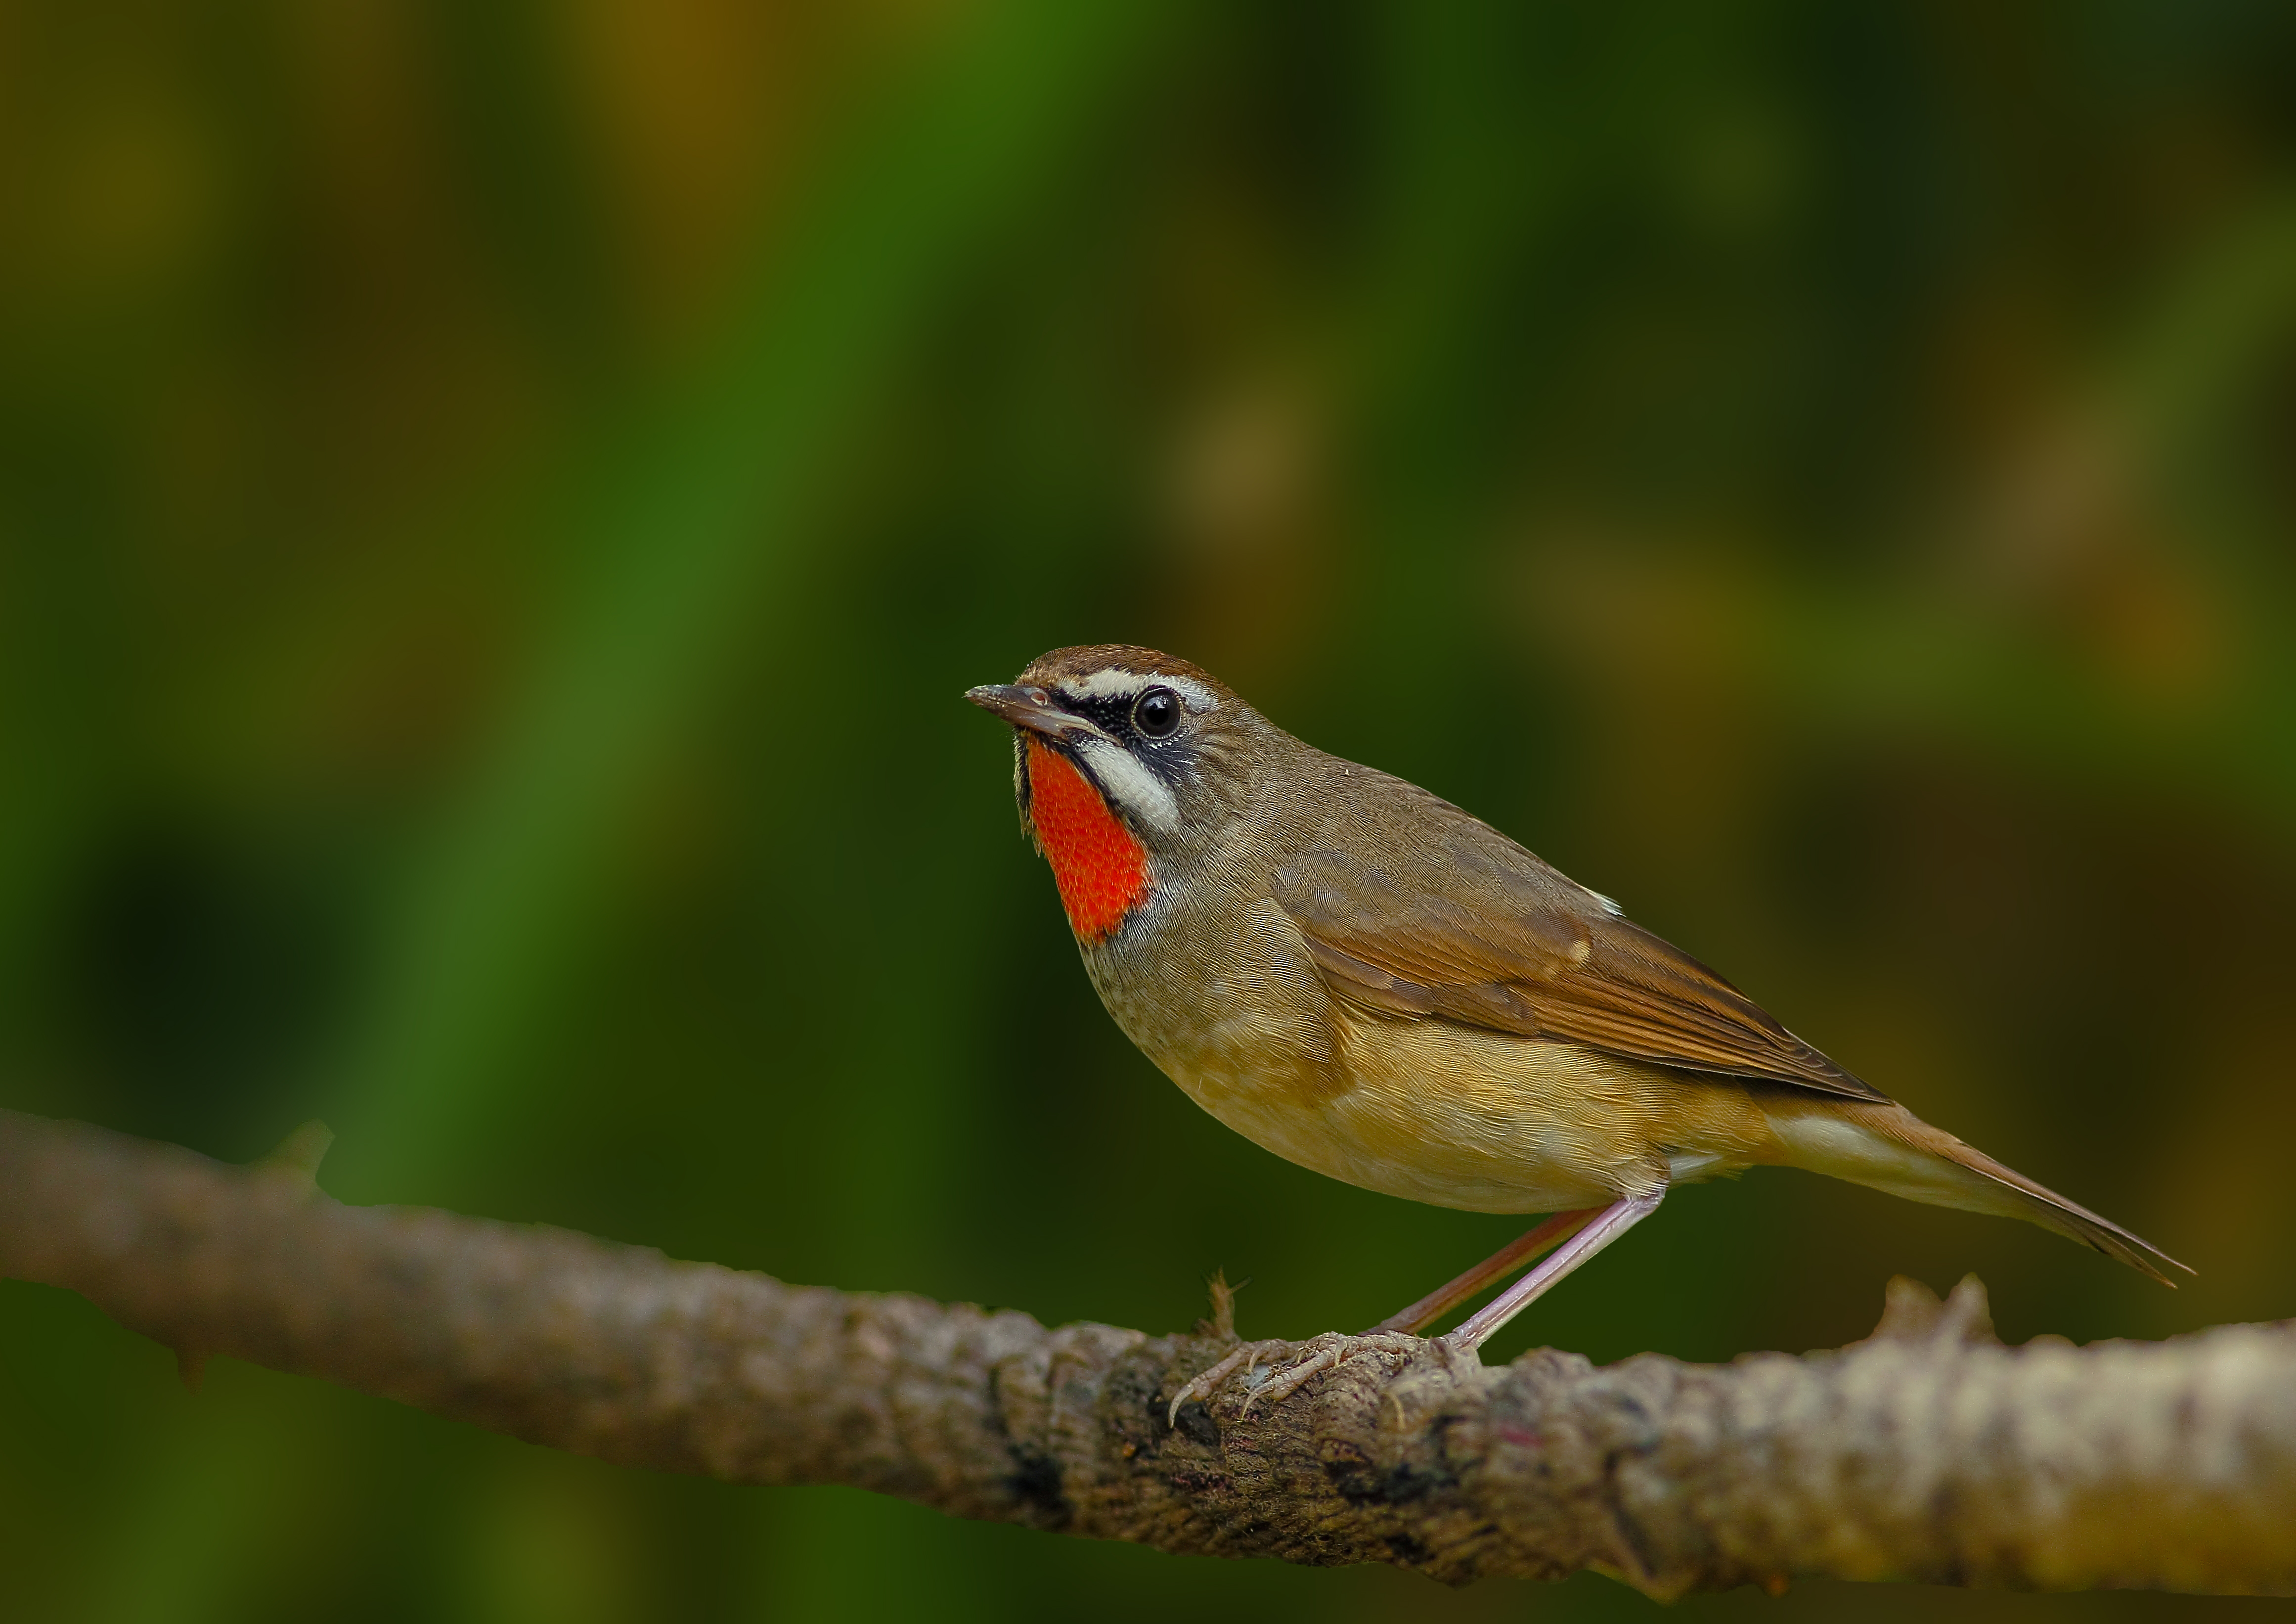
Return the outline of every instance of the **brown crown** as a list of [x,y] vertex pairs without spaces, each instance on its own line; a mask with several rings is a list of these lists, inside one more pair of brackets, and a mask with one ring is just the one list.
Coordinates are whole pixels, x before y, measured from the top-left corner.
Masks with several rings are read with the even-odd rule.
[[1146,646],[1124,644],[1076,645],[1051,651],[1036,658],[1016,680],[1022,685],[1048,685],[1064,677],[1084,676],[1111,668],[1186,676],[1233,698],[1233,693],[1212,674],[1189,660]]

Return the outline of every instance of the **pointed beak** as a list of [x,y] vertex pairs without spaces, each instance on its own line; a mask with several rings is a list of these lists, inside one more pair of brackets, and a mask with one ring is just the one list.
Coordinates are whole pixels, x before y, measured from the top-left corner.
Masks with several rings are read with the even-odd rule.
[[1054,707],[1046,689],[1006,685],[977,686],[968,691],[964,698],[1013,724],[1051,739],[1101,732],[1093,724]]

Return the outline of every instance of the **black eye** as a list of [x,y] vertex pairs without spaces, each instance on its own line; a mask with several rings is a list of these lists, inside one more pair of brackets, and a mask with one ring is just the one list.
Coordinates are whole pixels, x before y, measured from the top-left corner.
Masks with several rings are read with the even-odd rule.
[[1169,737],[1178,727],[1183,713],[1182,704],[1177,695],[1169,688],[1156,686],[1145,690],[1136,701],[1132,714],[1134,725],[1141,734],[1152,740]]

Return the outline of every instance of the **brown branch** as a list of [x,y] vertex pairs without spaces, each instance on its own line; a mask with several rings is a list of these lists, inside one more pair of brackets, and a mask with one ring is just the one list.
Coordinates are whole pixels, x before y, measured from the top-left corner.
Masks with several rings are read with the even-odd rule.
[[2249,1592],[2296,1589],[2296,1327],[2228,1326],[2164,1343],[1998,1345],[1973,1279],[1946,1302],[1901,1279],[1874,1338],[1831,1355],[1753,1354],[1718,1367],[1646,1355],[1600,1370],[1577,1356],[1540,1349],[1501,1369],[1427,1352],[1357,1357],[1278,1405],[1241,1415],[1238,1382],[1165,1424],[1168,1397],[1231,1344],[1224,1325],[1160,1338],[1089,1324],[1047,1330],[1023,1314],[802,1287],[566,1233],[410,1209],[344,1207],[316,1191],[309,1140],[249,1169],[94,1128],[0,1111],[0,1272],[78,1290],[124,1324],[194,1356],[215,1352],[340,1382],[529,1440],[627,1464],[758,1483],[843,1483],[900,1496],[955,1513],[1200,1554],[1406,1565],[1454,1584],[1496,1573],[1554,1577],[1594,1565],[1660,1595],[1806,1575],[2063,1588],[2112,1585]]

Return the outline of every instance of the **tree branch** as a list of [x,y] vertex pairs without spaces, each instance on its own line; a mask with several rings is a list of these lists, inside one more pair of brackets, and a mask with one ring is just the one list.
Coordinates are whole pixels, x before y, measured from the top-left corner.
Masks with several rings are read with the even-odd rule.
[[1048,1330],[1021,1313],[802,1287],[572,1234],[412,1209],[343,1207],[316,1190],[309,1138],[248,1169],[95,1128],[0,1111],[0,1272],[78,1290],[122,1323],[196,1357],[212,1351],[336,1381],[522,1439],[626,1464],[754,1483],[841,1483],[900,1496],[955,1513],[1199,1554],[1405,1565],[1455,1584],[1495,1573],[1554,1577],[1593,1565],[1660,1595],[1807,1575],[2062,1588],[2109,1585],[2236,1592],[2296,1590],[2296,1326],[2228,1326],[2162,1343],[1998,1345],[1973,1278],[1946,1300],[1898,1279],[1875,1337],[1833,1354],[1753,1354],[1718,1367],[1646,1355],[1605,1368],[1546,1349],[1496,1370],[1444,1352],[1357,1357],[1280,1404],[1242,1414],[1240,1382],[1164,1423],[1169,1395],[1234,1343],[1225,1323],[1165,1338],[1087,1324]]

